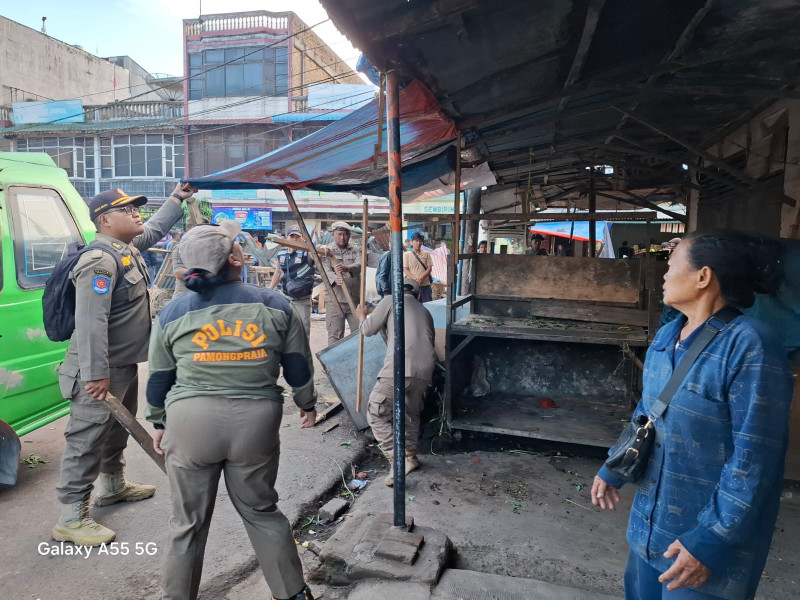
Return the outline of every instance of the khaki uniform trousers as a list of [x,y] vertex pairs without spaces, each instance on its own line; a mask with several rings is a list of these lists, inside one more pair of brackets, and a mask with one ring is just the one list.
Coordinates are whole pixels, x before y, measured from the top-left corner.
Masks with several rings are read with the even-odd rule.
[[[343,338],[345,330],[345,319],[349,325],[350,333],[358,332],[359,328],[359,319],[353,314],[347,301],[343,296],[339,301],[345,316],[340,316],[335,307],[330,305],[326,302],[326,308],[325,317],[328,339],[328,346],[330,346]],[[353,302],[357,302],[356,297]]]
[[310,324],[312,308],[311,303],[311,297],[308,296],[304,298],[290,298],[291,303],[296,310],[302,322],[308,336],[310,337]]
[[174,401],[167,408],[166,430],[162,441],[171,491],[172,512],[163,575],[163,600],[194,600],[198,594],[205,547],[215,503],[220,475],[224,473],[225,484],[230,498],[244,524],[271,592],[276,598],[291,598],[305,587],[302,567],[288,520],[277,507],[278,495],[274,488],[278,468],[280,449],[279,432],[282,415],[282,404],[264,399],[233,399],[217,396],[201,396]]
[[[382,451],[389,453],[393,451],[394,446],[393,431],[393,380],[389,378],[378,378],[376,384],[369,397],[367,419],[373,433]],[[420,416],[423,406],[423,396],[429,385],[428,381],[414,378],[406,377],[405,382],[405,436],[406,454],[416,454],[420,430]]]
[[[90,495],[99,473],[114,473],[122,471],[125,465],[123,453],[128,441],[128,433],[113,416],[105,403],[89,396],[84,389],[86,382],[62,375],[58,380],[63,396],[71,398],[70,409],[70,418],[64,433],[66,443],[61,462],[61,480],[57,490],[59,502],[66,504],[82,501]],[[131,414],[136,415],[138,406],[138,378],[136,365],[109,368],[109,393],[121,401]]]

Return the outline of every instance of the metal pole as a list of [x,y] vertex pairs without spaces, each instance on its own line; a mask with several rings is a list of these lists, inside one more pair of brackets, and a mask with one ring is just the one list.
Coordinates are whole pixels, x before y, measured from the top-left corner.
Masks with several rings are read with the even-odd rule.
[[461,194],[461,131],[457,129],[456,138],[456,166],[454,188],[454,214],[453,237],[453,281],[448,283],[448,292],[453,302],[457,300],[458,291],[457,287],[459,274],[459,268],[460,262],[458,257],[461,250],[460,238],[461,236],[461,204],[460,200]]
[[394,467],[394,527],[405,527],[405,353],[402,224],[400,117],[398,75],[396,71],[389,71],[387,75],[387,135],[391,241],[394,353],[394,366],[393,423],[394,445],[393,463]]

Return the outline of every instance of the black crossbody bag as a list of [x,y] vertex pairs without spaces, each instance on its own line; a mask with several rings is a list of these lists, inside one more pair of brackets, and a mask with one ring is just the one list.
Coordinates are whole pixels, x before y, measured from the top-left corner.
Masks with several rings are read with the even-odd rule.
[[694,340],[653,405],[649,415],[641,415],[627,424],[605,463],[606,468],[626,482],[637,482],[644,472],[649,460],[655,440],[655,429],[654,424],[663,414],[697,358],[718,333],[724,329],[726,325],[742,313],[734,307],[725,307],[710,317],[705,323],[701,331]]

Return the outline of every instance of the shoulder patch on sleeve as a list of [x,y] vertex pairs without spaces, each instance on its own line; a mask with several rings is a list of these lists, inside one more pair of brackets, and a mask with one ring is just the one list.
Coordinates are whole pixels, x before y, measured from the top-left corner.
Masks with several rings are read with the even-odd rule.
[[98,275],[93,278],[92,287],[93,291],[98,294],[101,295],[107,294],[110,289],[111,285],[110,277],[102,275]]

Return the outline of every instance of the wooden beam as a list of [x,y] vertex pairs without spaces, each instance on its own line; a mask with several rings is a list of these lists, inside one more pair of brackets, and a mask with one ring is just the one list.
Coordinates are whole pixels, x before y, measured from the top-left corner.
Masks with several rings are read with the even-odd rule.
[[679,84],[671,83],[661,84],[653,82],[624,82],[594,81],[589,84],[590,88],[614,91],[635,92],[647,92],[655,94],[695,95],[754,98],[761,99],[800,99],[800,90],[785,88],[772,88],[768,89],[760,86],[739,87],[712,85]]
[[696,147],[679,137],[664,130],[664,128],[652,122],[647,118],[640,114],[628,109],[617,106],[616,109],[626,115],[659,134],[682,146],[694,154],[703,158],[709,163],[715,165],[720,169],[750,185],[756,185],[757,181],[750,177],[743,172],[730,166],[727,162],[714,156],[710,153]]
[[[564,86],[565,89],[570,87],[577,82],[579,78],[590,48],[604,4],[605,0],[590,0],[582,34],[573,62]],[[563,111],[569,96],[565,96],[561,98],[558,108],[559,114]]]
[[615,200],[621,202],[655,210],[672,217],[680,222],[685,223],[686,221],[686,216],[671,211],[658,206],[658,205],[634,194],[630,194],[631,197],[627,198],[622,198],[601,192],[597,191],[595,195]]
[[511,221],[534,221],[538,222],[557,221],[588,221],[592,220],[615,221],[642,221],[657,220],[654,214],[644,214],[640,212],[628,212],[619,211],[615,212],[591,212],[570,214],[566,213],[543,213],[539,212],[527,213],[514,213],[466,214],[461,216],[462,220]]
[[[698,9],[689,21],[682,31],[671,51],[659,62],[662,66],[675,60],[685,49],[691,41],[697,28],[707,15],[720,0],[706,0],[703,6]],[[662,73],[653,73],[647,79],[647,83],[651,83],[657,80]],[[623,116],[617,125],[616,130],[621,129],[624,125],[627,117]],[[634,111],[638,107],[638,101],[630,105]],[[605,139],[607,144],[614,138],[614,134]]]
[[306,244],[314,259],[315,264],[319,266],[319,271],[328,294],[332,301],[331,304],[340,316],[344,317],[345,314],[334,292],[312,240],[308,232],[303,218],[296,204],[291,189],[283,188],[284,193],[297,221]]

